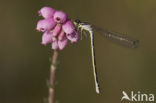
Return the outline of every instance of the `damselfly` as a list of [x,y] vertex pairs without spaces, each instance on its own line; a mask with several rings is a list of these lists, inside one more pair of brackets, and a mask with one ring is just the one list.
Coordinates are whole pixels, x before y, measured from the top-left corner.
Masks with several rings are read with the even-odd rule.
[[93,70],[95,85],[96,91],[99,95],[100,91],[100,89],[97,75],[96,64],[95,56],[94,41],[94,36],[93,31],[97,31],[98,33],[102,35],[108,39],[112,40],[112,41],[125,46],[132,48],[136,48],[138,45],[139,41],[126,36],[126,35],[114,32],[111,32],[100,28],[94,25],[90,24],[86,22],[81,22],[80,20],[76,19],[74,22],[75,25],[78,31],[80,31],[81,35],[83,31],[85,31],[89,32],[91,41],[91,50],[92,60]]

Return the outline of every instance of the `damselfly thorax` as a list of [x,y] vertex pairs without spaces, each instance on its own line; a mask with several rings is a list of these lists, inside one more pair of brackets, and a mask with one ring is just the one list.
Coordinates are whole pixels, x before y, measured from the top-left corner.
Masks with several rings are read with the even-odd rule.
[[77,30],[79,33],[81,37],[81,40],[83,36],[86,36],[87,38],[87,32],[92,32],[93,30],[90,24],[86,23],[81,23],[78,19],[74,21],[75,26],[77,29]]
[[106,38],[111,40],[116,43],[126,46],[126,47],[135,48],[138,46],[139,41],[126,36],[126,35],[114,32],[111,32],[100,28],[94,25],[90,24],[86,22],[81,22],[80,20],[76,19],[74,22],[75,27],[76,27],[78,32],[82,35],[83,35],[83,32],[86,31],[90,34],[90,37],[91,41],[90,39],[91,49],[92,60],[93,70],[94,78],[96,91],[99,95],[100,91],[98,80],[97,74],[96,63],[95,56],[94,41],[94,33],[93,35],[94,31],[95,31],[102,35]]

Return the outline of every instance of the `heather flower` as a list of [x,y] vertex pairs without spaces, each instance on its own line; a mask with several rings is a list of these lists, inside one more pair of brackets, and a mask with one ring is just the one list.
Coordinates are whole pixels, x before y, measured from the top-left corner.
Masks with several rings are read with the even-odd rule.
[[41,8],[38,12],[39,16],[41,16],[46,19],[47,18],[52,18],[55,12],[56,11],[52,8],[48,7],[45,7]]
[[62,27],[61,24],[57,24],[53,30],[52,29],[53,35],[53,36],[57,36],[60,32]]
[[58,49],[63,50],[66,46],[68,42],[68,40],[66,36],[64,35],[62,39],[63,40],[59,40],[54,37],[53,36],[52,45],[52,49],[56,50],[56,49],[60,48]]
[[53,50],[57,50],[58,48],[58,41],[56,40],[55,39],[52,43],[52,48]]
[[69,40],[72,42],[70,43],[76,43],[78,41],[79,35],[77,31],[75,31],[71,34],[68,34],[66,35]]
[[68,42],[68,40],[65,35],[64,38],[62,40],[58,40],[58,45],[60,50],[63,50],[66,46]]
[[67,14],[62,11],[56,11],[54,14],[54,21],[57,23],[64,23],[67,19]]
[[66,34],[72,34],[75,28],[74,25],[71,20],[68,20],[65,24],[64,23],[62,27],[64,31]]
[[47,19],[39,20],[37,24],[37,28],[35,28],[39,31],[43,32],[51,30],[56,24],[53,19],[54,18],[49,18]]
[[65,34],[66,33],[62,30],[59,35],[58,38],[58,40],[62,40]]
[[39,15],[43,17],[45,19],[38,21],[36,29],[39,31],[44,32],[42,36],[42,40],[41,44],[44,45],[48,45],[46,44],[51,43],[51,47],[54,50],[58,50],[56,49],[62,50],[67,46],[68,42],[69,39],[72,42],[70,43],[74,43],[78,41],[79,35],[75,28],[75,27],[72,21],[67,18],[67,14],[62,11],[56,11],[52,8],[48,7],[44,7],[39,10]]
[[42,43],[40,44],[45,45],[52,42],[52,37],[53,39],[52,33],[51,33],[47,31],[42,35]]
[[[79,38],[78,33],[76,30],[74,25],[71,20],[70,21],[68,17],[67,19],[67,14],[65,12],[61,11],[56,11],[52,8],[48,7],[42,7],[38,12],[39,16],[41,16],[45,19],[37,21],[37,25],[36,30],[42,32],[43,32],[41,45],[46,45],[50,43],[51,45],[51,49],[55,50],[54,51],[54,54],[52,58],[52,63],[50,69],[50,80],[49,78],[50,83],[50,87],[53,87],[54,83],[55,72],[56,68],[58,53],[57,49],[62,50],[67,46],[69,39],[71,42],[72,43],[77,42],[78,38]],[[49,97],[48,99],[49,103],[53,103],[54,88],[49,88]]]

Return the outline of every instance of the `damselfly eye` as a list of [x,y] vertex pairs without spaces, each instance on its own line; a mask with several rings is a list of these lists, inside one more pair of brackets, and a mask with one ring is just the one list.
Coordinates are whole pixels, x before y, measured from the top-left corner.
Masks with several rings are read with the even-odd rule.
[[75,22],[79,24],[81,21],[78,19],[76,19]]

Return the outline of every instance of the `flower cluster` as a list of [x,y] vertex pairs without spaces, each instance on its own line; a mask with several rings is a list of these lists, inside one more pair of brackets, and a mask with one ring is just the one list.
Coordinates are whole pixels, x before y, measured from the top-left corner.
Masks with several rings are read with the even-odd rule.
[[78,41],[79,35],[75,28],[74,24],[73,23],[70,19],[67,18],[67,14],[62,11],[57,11],[52,8],[48,7],[45,7],[41,8],[38,12],[39,16],[41,16],[45,19],[41,20],[39,20],[37,24],[37,28],[36,26],[37,31],[43,32],[42,39],[42,43],[40,44],[45,45],[49,43],[53,44],[52,45],[52,49],[55,50],[59,49],[62,50],[65,48],[68,42],[69,39],[71,42],[72,43],[76,43]]

